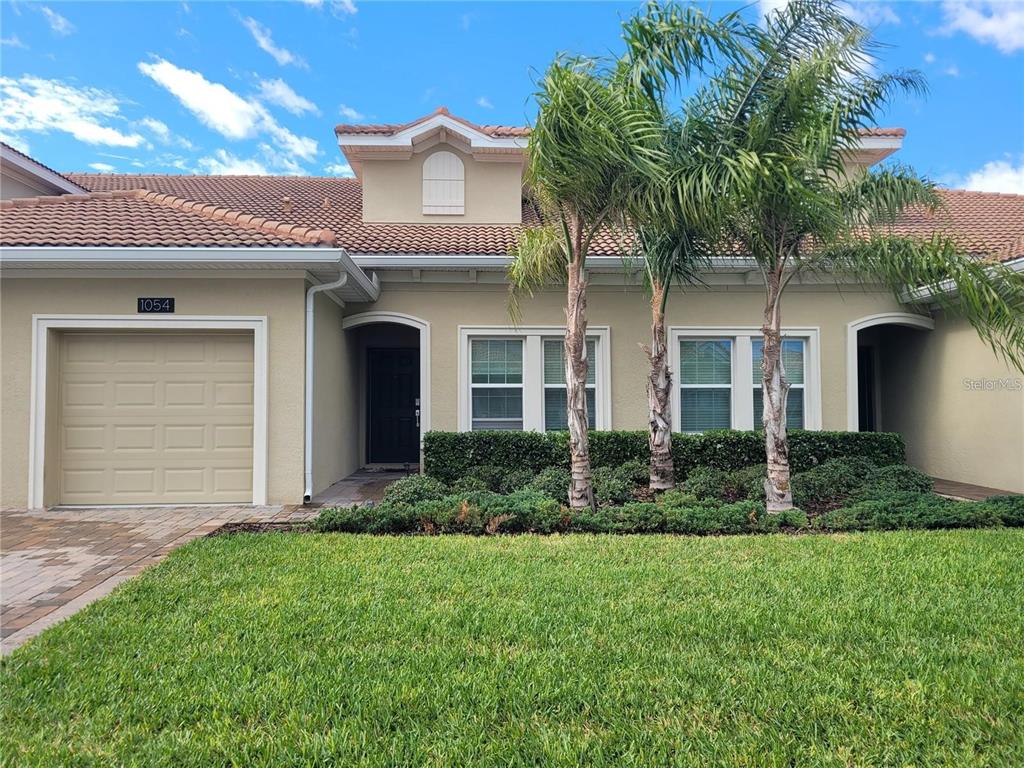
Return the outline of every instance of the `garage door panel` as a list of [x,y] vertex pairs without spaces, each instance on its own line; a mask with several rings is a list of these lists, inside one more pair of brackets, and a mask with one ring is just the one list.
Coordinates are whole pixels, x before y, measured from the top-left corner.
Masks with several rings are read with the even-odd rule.
[[63,338],[61,364],[61,500],[62,504],[248,502],[252,493],[253,404],[252,334],[173,334],[140,332],[131,334],[68,334]]

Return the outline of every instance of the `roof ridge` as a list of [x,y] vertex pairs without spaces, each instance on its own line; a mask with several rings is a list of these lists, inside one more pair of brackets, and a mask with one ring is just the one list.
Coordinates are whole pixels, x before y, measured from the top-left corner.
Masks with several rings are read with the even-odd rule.
[[288,238],[316,245],[336,246],[336,235],[328,228],[312,228],[257,216],[211,203],[190,200],[166,193],[156,192],[144,189],[135,190],[139,198],[153,203],[194,213],[210,220],[219,221],[242,228],[255,230],[270,235]]
[[938,187],[938,191],[942,193],[950,193],[960,195],[985,196],[992,197],[1024,200],[1024,193],[998,192],[979,190],[971,190],[954,188]]
[[135,197],[138,190],[125,190],[93,191],[81,193],[67,193],[59,195],[46,195],[0,200],[0,208],[4,209],[78,201],[94,199],[107,199]]

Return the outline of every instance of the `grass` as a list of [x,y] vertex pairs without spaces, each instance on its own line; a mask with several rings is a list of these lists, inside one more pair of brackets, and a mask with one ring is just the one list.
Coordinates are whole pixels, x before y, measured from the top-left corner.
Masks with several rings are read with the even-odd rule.
[[0,746],[5,764],[47,765],[686,766],[1007,766],[1024,764],[1024,531],[981,530],[800,537],[773,536],[720,538],[618,537],[397,538],[333,535],[243,535],[195,541],[126,586],[30,643],[3,662]]

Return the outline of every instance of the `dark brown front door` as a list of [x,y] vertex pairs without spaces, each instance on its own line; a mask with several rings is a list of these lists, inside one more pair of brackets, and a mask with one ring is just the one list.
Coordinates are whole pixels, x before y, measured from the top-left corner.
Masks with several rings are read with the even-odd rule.
[[368,358],[368,428],[367,463],[405,463],[414,464],[419,462],[419,351],[415,349],[372,348],[367,350]]

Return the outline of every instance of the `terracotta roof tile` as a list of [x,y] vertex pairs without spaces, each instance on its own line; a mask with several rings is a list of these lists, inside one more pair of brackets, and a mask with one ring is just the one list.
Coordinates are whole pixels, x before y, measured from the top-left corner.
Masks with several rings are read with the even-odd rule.
[[100,246],[127,247],[134,246],[211,247],[286,245],[293,246],[334,245],[333,232],[264,219],[244,224],[228,219],[232,211],[209,204],[200,204],[165,193],[130,188],[101,190],[90,193],[5,200],[0,203],[0,244],[7,246]]
[[389,136],[428,120],[438,115],[445,115],[454,120],[463,124],[472,129],[489,136],[496,138],[523,137],[529,135],[530,131],[528,127],[520,126],[479,125],[451,114],[447,108],[442,106],[431,113],[415,120],[400,124],[340,124],[335,127],[336,134]]
[[[72,181],[95,191],[146,189],[155,195],[163,194],[228,210],[220,224],[252,227],[253,216],[314,230],[327,228],[333,233],[336,243],[353,253],[405,253],[503,255],[514,245],[521,226],[505,225],[376,224],[361,221],[361,189],[359,180],[333,177],[210,176],[71,174]],[[1002,260],[1024,256],[1024,196],[945,190],[939,190],[946,207],[933,215],[916,209],[908,212],[895,229],[900,232],[927,235],[937,231],[957,237],[970,252],[991,254]],[[629,246],[627,237],[606,231],[596,239],[592,252],[599,255],[617,255]],[[536,226],[541,220],[535,208],[523,201],[524,226]],[[283,197],[288,196],[291,210],[284,212]],[[3,224],[6,231],[9,210],[5,210]],[[37,218],[37,225],[45,230],[46,222]]]

